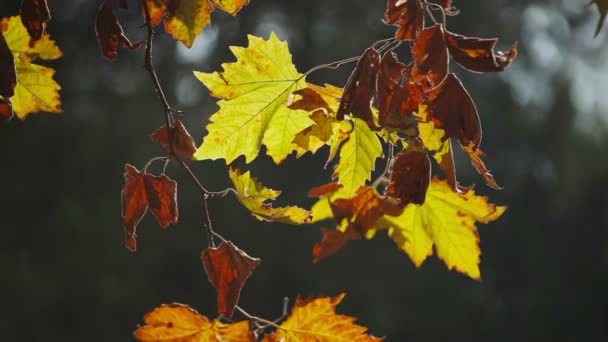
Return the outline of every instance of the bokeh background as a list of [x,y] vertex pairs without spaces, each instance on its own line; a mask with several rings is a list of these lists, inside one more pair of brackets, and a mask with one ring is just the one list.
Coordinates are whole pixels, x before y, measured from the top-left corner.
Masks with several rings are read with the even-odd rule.
[[[350,243],[342,252],[313,266],[310,248],[320,237],[320,226],[296,227],[257,222],[231,197],[211,200],[212,219],[217,230],[263,262],[243,289],[240,304],[253,314],[269,318],[280,316],[283,297],[349,294],[338,311],[354,315],[376,335],[387,336],[387,341],[608,341],[608,86],[608,27],[596,38],[592,37],[599,15],[585,0],[539,1],[509,0],[454,1],[463,13],[448,20],[451,31],[485,37],[500,37],[499,48],[506,49],[517,40],[521,56],[502,74],[475,75],[453,66],[476,101],[483,123],[486,160],[504,190],[496,191],[486,187],[462,155],[456,156],[462,184],[477,183],[478,191],[511,208],[501,220],[479,227],[482,251],[482,283],[446,269],[434,256],[419,269],[383,234],[374,240]],[[49,0],[53,16],[49,31],[65,53],[64,59],[44,64],[57,68],[57,79],[62,86],[63,115],[38,114],[0,126],[0,188],[2,192],[0,210],[0,339],[6,341],[128,341],[144,313],[162,303],[186,302],[209,316],[216,316],[215,293],[202,270],[200,254],[207,242],[200,224],[200,203],[197,193],[179,169],[171,165],[168,173],[179,182],[180,224],[163,231],[149,214],[139,226],[139,251],[133,254],[124,248],[120,203],[124,163],[142,167],[147,160],[164,152],[147,136],[163,124],[159,104],[143,66],[143,51],[123,52],[116,63],[103,60],[94,34],[94,17],[101,0]],[[387,2],[367,0],[316,0],[300,1],[254,0],[235,18],[216,10],[212,23],[189,51],[161,33],[156,42],[155,61],[170,102],[185,111],[184,122],[199,143],[209,116],[216,110],[215,101],[193,76],[191,70],[214,71],[224,62],[233,61],[228,45],[246,45],[247,33],[267,37],[272,30],[288,42],[299,70],[361,54],[373,41],[391,36],[395,30],[380,22]],[[306,189],[326,182],[332,172],[321,169],[328,152],[324,149],[314,156],[291,159],[279,166],[262,157],[250,167],[267,186],[285,190],[278,204],[295,203],[307,206],[313,201],[305,198]],[[222,189],[229,185],[223,161],[192,163],[192,168],[209,189]],[[353,67],[349,65],[334,71],[318,71],[309,80],[343,86]],[[133,1],[130,11],[119,12],[128,21],[127,34],[135,41],[144,39],[141,16]],[[17,15],[19,1],[1,1],[0,16]]]

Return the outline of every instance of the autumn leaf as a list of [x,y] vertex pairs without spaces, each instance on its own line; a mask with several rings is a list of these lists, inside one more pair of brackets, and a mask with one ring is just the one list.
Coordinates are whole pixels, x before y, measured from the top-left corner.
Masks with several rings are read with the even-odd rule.
[[596,38],[603,26],[606,17],[608,13],[608,0],[592,0],[592,4],[593,3],[597,5],[600,16],[600,18],[596,27],[595,34]]
[[[61,103],[59,93],[60,86],[53,78],[56,70],[32,63],[37,58],[44,60],[56,60],[64,55],[47,33],[32,44],[30,44],[30,37],[19,16],[4,18],[0,23],[0,27],[7,44],[14,58],[17,83],[14,89],[14,95],[10,98],[4,98],[4,103],[11,103],[15,114],[21,119],[25,119],[29,114],[40,111],[55,113],[61,113]],[[5,69],[10,70],[10,64],[8,68],[4,65]],[[12,76],[8,75],[9,83]]]
[[382,146],[376,134],[370,128],[366,122],[357,118],[353,118],[354,126],[348,137],[340,149],[340,161],[334,173],[334,178],[337,177],[339,184],[343,185],[343,190],[346,197],[352,197],[360,187],[364,185],[371,177],[371,173],[375,168],[375,163],[376,159],[382,157],[383,153]]
[[293,141],[297,134],[315,123],[309,116],[309,112],[288,107],[293,101],[293,92],[306,87],[304,76],[298,72],[293,64],[286,42],[281,42],[273,32],[268,40],[249,35],[249,47],[230,47],[237,58],[237,62],[223,64],[224,71],[211,73],[194,72],[195,76],[211,91],[211,95],[222,99],[218,103],[221,109],[210,117],[211,122],[207,127],[208,133],[194,156],[198,160],[224,158],[228,164],[242,154],[247,164],[256,158],[262,145],[266,145],[267,153],[278,165],[297,148]]
[[267,188],[256,179],[251,176],[249,171],[243,174],[237,169],[229,169],[229,175],[235,187],[238,198],[242,205],[250,211],[253,216],[262,221],[270,221],[298,225],[306,223],[310,220],[310,212],[299,207],[293,206],[275,208],[267,201],[274,201],[281,193],[281,191],[274,190]]
[[322,297],[305,300],[298,298],[292,311],[290,316],[278,327],[277,331],[266,336],[263,341],[268,342],[324,342],[347,341],[359,342],[374,341],[379,341],[383,340],[366,334],[367,328],[353,323],[356,319],[350,316],[342,315],[336,313],[336,307],[344,298],[346,294],[341,294],[335,297]]
[[455,61],[466,69],[476,72],[494,72],[503,71],[512,61],[517,55],[517,50],[515,46],[507,53],[500,52],[496,53],[494,49],[498,39],[484,39],[473,37],[467,37],[447,31],[445,33],[445,39],[450,54]]
[[39,40],[43,36],[46,34],[46,28],[48,23],[51,19],[50,11],[46,0],[22,0],[20,10],[20,16],[23,24],[26,28],[33,41]]
[[476,149],[472,146],[463,146],[463,150],[466,152],[470,159],[471,163],[475,169],[484,179],[487,185],[499,191],[501,188],[497,183],[487,167],[481,158],[485,154],[480,149]]
[[143,172],[141,172],[131,165],[125,164],[125,184],[122,190],[121,196],[122,200],[122,216],[125,227],[126,243],[128,249],[134,252],[137,248],[136,241],[137,236],[136,231],[137,226],[149,208],[161,226],[165,228],[172,224],[176,224],[179,216],[178,211],[176,195],[177,183],[164,175],[160,176],[156,176]]
[[4,99],[10,99],[14,94],[14,90],[17,84],[16,70],[14,57],[4,37],[4,35],[0,30],[0,96]]
[[387,196],[397,198],[401,201],[401,205],[405,205],[411,203],[420,204],[424,203],[431,176],[431,165],[427,153],[422,151],[408,150],[400,153],[396,157],[390,174],[389,183],[386,193]]
[[[184,157],[191,159],[196,151],[196,147],[192,137],[180,120],[175,120],[175,127],[171,127],[172,134],[173,146],[176,153]],[[170,150],[169,143],[169,131],[165,125],[164,125],[151,135],[152,139],[162,144],[168,151]]]
[[120,45],[130,50],[135,50],[142,44],[138,43],[131,43],[123,31],[123,22],[119,23],[114,13],[111,0],[105,0],[100,7],[97,14],[95,27],[98,43],[102,51],[105,58],[111,61],[118,59],[118,46]]
[[218,320],[211,321],[206,317],[200,314],[195,310],[186,305],[178,304],[172,304],[168,305],[161,305],[145,315],[144,318],[145,325],[138,328],[134,333],[135,338],[141,342],[234,342],[252,342],[256,341],[252,334],[249,321],[244,321],[228,324],[223,323]]
[[253,271],[261,261],[260,259],[251,257],[237,247],[230,241],[226,241],[221,243],[219,247],[211,247],[204,250],[201,257],[204,268],[212,285],[216,288],[218,295],[218,313],[227,317],[231,317],[234,309],[238,302],[241,290],[247,280]]
[[385,23],[392,25],[399,26],[399,28],[394,37],[399,40],[414,40],[422,30],[424,26],[424,18],[425,14],[421,0],[388,0],[386,13],[385,14]]
[[6,122],[10,120],[11,120],[14,115],[12,107],[12,104],[8,101],[2,98],[0,98],[0,123]]
[[442,6],[447,16],[448,15],[453,16],[459,14],[460,11],[452,5],[453,0],[436,0],[435,2]]
[[443,260],[449,269],[454,269],[467,275],[474,279],[480,280],[479,260],[480,252],[476,222],[486,223],[496,220],[505,212],[506,207],[502,206],[497,207],[487,201],[486,197],[477,196],[472,189],[464,194],[455,193],[446,182],[435,179],[430,184],[425,202],[421,205],[409,204],[400,216],[383,216],[375,226],[389,228],[389,235],[403,251],[405,251],[418,268],[427,257],[433,254],[433,246],[439,258]]
[[414,42],[412,50],[414,61],[414,66],[412,70],[412,74],[415,80],[419,82],[429,82],[431,86],[435,86],[439,84],[444,80],[448,73],[449,59],[447,47],[444,38],[444,30],[440,23],[431,27],[425,28],[418,36]]

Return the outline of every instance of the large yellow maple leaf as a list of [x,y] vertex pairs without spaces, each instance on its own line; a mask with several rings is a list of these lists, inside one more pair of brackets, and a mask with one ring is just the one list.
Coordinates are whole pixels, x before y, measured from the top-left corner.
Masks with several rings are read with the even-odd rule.
[[200,147],[194,155],[196,159],[224,159],[229,163],[244,154],[247,164],[256,158],[262,145],[266,146],[267,154],[278,164],[297,148],[293,141],[297,133],[314,124],[308,111],[288,108],[293,101],[293,92],[306,87],[304,76],[298,72],[292,62],[292,57],[285,42],[280,41],[273,32],[267,40],[249,35],[249,47],[230,47],[237,58],[236,62],[223,64],[224,71],[211,73],[194,72],[195,76],[209,89],[212,95],[222,99],[218,103],[220,110],[210,117],[211,122],[207,127],[208,133]]
[[381,228],[389,228],[389,235],[402,250],[406,252],[415,265],[419,267],[427,257],[433,254],[433,246],[438,257],[443,260],[449,269],[455,269],[475,279],[480,280],[480,272],[479,268],[480,256],[479,240],[475,222],[487,223],[498,219],[506,210],[506,206],[497,206],[488,202],[486,197],[477,196],[472,189],[464,194],[455,193],[446,182],[434,179],[429,186],[424,204],[420,205],[411,204],[406,207],[402,214],[396,217],[387,215],[380,219],[374,226]]
[[264,338],[263,342],[336,342],[340,341],[347,342],[366,342],[381,341],[383,340],[366,334],[367,328],[354,323],[355,318],[350,316],[336,314],[335,310],[337,305],[343,300],[346,294],[342,294],[335,297],[320,297],[315,299],[307,300],[298,299],[289,318],[278,327],[276,332],[268,335]]
[[56,60],[64,55],[47,33],[38,40],[30,44],[30,37],[19,16],[1,19],[0,26],[8,46],[14,56],[17,79],[17,84],[14,90],[14,94],[11,98],[12,106],[15,113],[20,119],[25,119],[29,114],[41,111],[56,113],[62,112],[59,91],[61,87],[53,78],[55,70],[51,68],[32,63],[37,58],[44,60]]

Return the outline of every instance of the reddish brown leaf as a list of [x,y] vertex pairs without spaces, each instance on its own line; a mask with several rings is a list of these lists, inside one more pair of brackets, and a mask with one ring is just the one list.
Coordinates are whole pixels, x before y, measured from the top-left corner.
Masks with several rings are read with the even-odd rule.
[[314,90],[310,88],[304,88],[294,92],[293,94],[301,96],[301,98],[290,104],[288,107],[295,110],[298,109],[309,111],[313,111],[321,109],[327,111],[331,111],[331,109],[327,103],[319,93]]
[[334,182],[310,189],[308,193],[308,197],[313,197],[313,198],[325,196],[334,192],[343,187],[343,185],[338,183]]
[[368,48],[361,57],[355,68],[349,78],[346,85],[337,114],[338,120],[343,120],[345,114],[351,114],[355,117],[360,118],[367,122],[370,128],[374,128],[375,126],[371,109],[371,104],[374,94],[376,83],[376,79],[379,68],[380,60],[380,55],[378,51],[373,48]]
[[39,40],[46,32],[46,28],[48,23],[51,19],[50,11],[46,0],[22,0],[20,10],[20,14],[23,25],[24,25],[33,41]]
[[444,38],[444,31],[441,24],[424,29],[416,39],[413,46],[412,50],[414,58],[414,66],[412,71],[412,75],[416,81],[425,83],[430,81],[430,85],[435,86],[441,83],[447,75],[448,71],[449,58],[446,44]]
[[[175,127],[171,128],[173,142],[173,146],[175,153],[187,158],[191,159],[197,148],[192,137],[180,120],[175,120]],[[170,150],[169,143],[169,132],[164,125],[151,135],[152,139],[162,144],[168,151]]]
[[445,38],[450,54],[457,63],[469,70],[476,72],[494,72],[503,71],[512,61],[517,55],[516,46],[512,47],[510,51],[506,53],[501,52],[495,53],[494,49],[497,42],[497,38],[491,39],[484,39],[473,37],[467,37],[446,31]]
[[99,8],[96,19],[96,33],[99,45],[104,55],[108,60],[112,61],[118,58],[118,46],[121,45],[130,50],[136,50],[140,45],[140,43],[131,43],[125,35],[121,24],[118,22],[112,9],[111,0],[105,0]]
[[454,7],[452,3],[454,1],[450,0],[438,0],[434,2],[436,2],[443,7],[443,8],[447,15],[455,15],[459,14],[460,11],[456,8]]
[[16,72],[14,57],[6,41],[2,30],[0,30],[0,94],[4,99],[8,101],[14,94],[14,89],[17,83]]
[[256,267],[261,261],[260,259],[251,257],[237,247],[230,241],[226,241],[221,243],[219,247],[208,248],[204,250],[201,257],[204,268],[212,285],[215,287],[218,293],[218,313],[227,317],[231,317],[234,309],[238,302],[241,290],[246,281]]
[[11,99],[7,100],[0,98],[0,123],[8,122],[9,121],[13,118],[14,114],[10,100]]
[[386,194],[388,196],[397,198],[401,200],[401,205],[405,206],[410,203],[423,204],[425,200],[427,190],[429,186],[431,175],[431,167],[430,160],[426,152],[415,151],[405,151],[398,154],[394,162]]
[[134,251],[137,249],[136,238],[136,228],[149,207],[161,226],[165,228],[170,224],[175,224],[178,219],[178,213],[176,197],[176,182],[170,179],[166,176],[155,176],[145,173],[139,172],[133,165],[125,164],[125,185],[122,190],[121,196],[122,200],[122,215],[125,226],[126,244],[128,249]]
[[316,263],[323,259],[332,255],[336,253],[349,241],[355,239],[350,233],[345,233],[335,229],[328,229],[322,228],[321,230],[323,237],[321,242],[317,242],[313,247],[313,263]]
[[475,104],[466,90],[458,78],[453,74],[449,74],[443,83],[427,92],[430,115],[436,127],[446,130],[446,138],[450,137],[459,139],[463,146],[471,146],[474,151],[480,144],[482,136],[481,126],[479,116]]
[[481,150],[472,146],[463,146],[464,151],[467,153],[470,159],[471,163],[479,174],[483,177],[487,185],[493,188],[498,190],[502,189],[497,183],[485,164],[481,159],[482,156],[484,156],[484,152]]
[[386,13],[385,14],[385,23],[392,25],[399,26],[399,28],[395,35],[396,39],[401,40],[414,40],[422,30],[424,26],[424,12],[422,2],[419,0],[388,0]]

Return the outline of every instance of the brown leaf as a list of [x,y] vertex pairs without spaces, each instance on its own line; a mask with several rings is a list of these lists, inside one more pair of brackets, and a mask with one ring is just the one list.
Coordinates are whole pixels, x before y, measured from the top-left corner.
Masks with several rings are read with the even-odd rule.
[[11,99],[7,100],[0,98],[0,123],[8,122],[9,121],[13,118],[14,114],[10,100]]
[[[192,137],[180,120],[175,120],[175,127],[171,127],[172,133],[174,152],[189,159],[192,159],[193,155],[196,151],[196,147]],[[169,143],[169,132],[165,124],[151,135],[152,139],[162,144],[168,151],[170,150]]]
[[483,151],[473,146],[462,146],[464,151],[466,152],[470,159],[471,163],[475,169],[484,179],[487,185],[497,190],[502,189],[497,183],[492,175],[481,158],[484,154]]
[[456,8],[454,7],[452,3],[454,1],[450,0],[438,0],[434,2],[436,2],[443,7],[444,10],[447,15],[449,15],[453,16],[459,14],[460,11]]
[[201,257],[204,268],[212,285],[215,287],[218,293],[218,313],[227,317],[231,317],[234,309],[238,302],[240,292],[244,284],[255,268],[261,261],[260,259],[251,257],[237,247],[230,241],[226,241],[221,243],[219,247],[208,248],[204,250]]
[[361,57],[349,78],[346,84],[337,115],[337,120],[343,120],[345,114],[352,114],[355,118],[360,118],[367,122],[370,128],[376,127],[371,110],[371,104],[374,95],[376,83],[376,77],[379,69],[380,61],[380,55],[378,51],[373,48],[368,48]]
[[386,13],[385,14],[385,23],[392,25],[399,26],[399,28],[395,35],[396,39],[401,40],[414,40],[422,30],[424,26],[424,18],[425,14],[423,8],[422,2],[419,0],[388,0]]
[[46,0],[22,0],[20,10],[20,14],[23,25],[24,25],[33,41],[39,40],[46,32],[46,28],[48,23],[51,19],[50,11]]
[[301,98],[292,103],[288,107],[295,110],[299,109],[307,111],[324,110],[327,112],[331,111],[327,103],[320,94],[316,91],[310,88],[304,88],[294,92],[293,94],[301,96]]
[[14,57],[6,41],[2,30],[0,30],[0,94],[7,102],[14,94],[14,90],[17,84],[16,71]]
[[318,263],[320,260],[330,256],[338,252],[348,241],[356,239],[360,239],[360,237],[353,236],[351,231],[346,233],[335,229],[331,229],[321,228],[321,232],[323,237],[321,242],[317,242],[313,247],[313,263]]
[[96,19],[96,33],[99,45],[106,59],[112,61],[118,59],[118,46],[121,45],[130,50],[135,50],[142,44],[138,43],[131,43],[129,39],[125,36],[122,26],[117,20],[113,11],[111,3],[111,0],[105,0],[99,8]]
[[447,47],[444,38],[444,31],[442,25],[438,24],[424,29],[416,39],[413,46],[412,50],[414,58],[414,66],[412,70],[412,75],[416,81],[425,83],[429,82],[431,86],[435,86],[441,83],[447,75],[448,71],[449,59]]
[[149,207],[161,226],[165,228],[170,224],[177,224],[178,214],[176,195],[176,182],[170,179],[166,176],[155,176],[145,173],[140,172],[130,164],[125,164],[125,185],[122,190],[121,196],[122,200],[122,217],[125,225],[126,245],[129,250],[134,251],[137,249],[136,238],[137,237],[136,230],[137,226],[147,211]]
[[482,135],[482,131],[479,116],[475,104],[466,90],[458,78],[453,74],[449,74],[443,83],[432,89],[427,92],[430,116],[437,127],[445,130],[446,134],[446,138],[450,137],[458,139],[463,146],[472,146],[473,150],[480,146]]
[[517,55],[517,50],[514,45],[509,52],[505,53],[501,52],[495,53],[494,49],[497,42],[497,38],[491,39],[484,39],[473,37],[467,37],[446,31],[445,38],[450,54],[457,63],[469,70],[476,72],[494,72],[503,71],[512,61]]
[[334,192],[343,187],[343,185],[338,183],[334,182],[310,189],[308,193],[308,197],[313,197],[313,198],[325,196],[330,194]]
[[401,205],[404,206],[410,203],[423,204],[425,200],[427,190],[429,186],[431,175],[431,167],[430,160],[426,152],[416,151],[412,150],[402,152],[398,154],[394,162],[386,194],[388,196],[397,198],[401,200]]

